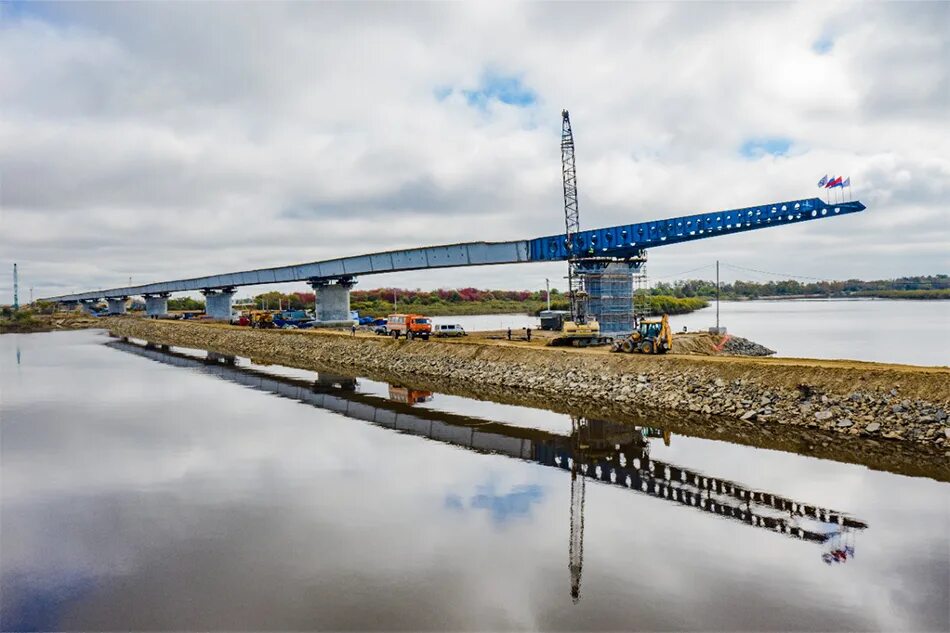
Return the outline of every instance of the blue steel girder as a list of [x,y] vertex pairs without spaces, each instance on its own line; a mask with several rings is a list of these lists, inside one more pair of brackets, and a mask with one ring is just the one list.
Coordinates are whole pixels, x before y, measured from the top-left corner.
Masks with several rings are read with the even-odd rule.
[[[866,207],[858,201],[829,204],[817,198],[811,198],[716,212],[704,213],[667,219],[583,231],[575,234],[573,252],[580,257],[587,255],[622,257],[634,256],[644,249],[776,226],[791,224],[863,211]],[[569,258],[565,235],[559,234],[530,240],[529,245],[529,260],[534,261],[561,261]]]
[[[366,275],[425,269],[569,260],[564,233],[535,239],[493,243],[477,242],[416,248],[359,255],[293,265],[244,271],[49,297],[42,300],[65,302],[229,288],[286,282],[349,278]],[[817,198],[812,198],[591,230],[576,233],[574,254],[579,257],[633,258],[642,256],[643,249],[775,226],[790,224],[863,211],[866,207],[858,201],[829,204]]]

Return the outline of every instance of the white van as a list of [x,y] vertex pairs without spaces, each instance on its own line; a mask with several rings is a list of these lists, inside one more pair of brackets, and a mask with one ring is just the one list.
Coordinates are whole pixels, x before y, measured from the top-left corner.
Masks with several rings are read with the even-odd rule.
[[465,336],[466,333],[461,325],[457,324],[434,324],[432,327],[432,335],[438,337],[452,337]]

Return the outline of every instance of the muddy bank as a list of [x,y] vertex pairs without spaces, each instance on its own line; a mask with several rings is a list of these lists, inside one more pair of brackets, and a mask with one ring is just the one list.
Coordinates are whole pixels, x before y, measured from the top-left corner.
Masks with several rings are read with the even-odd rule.
[[650,409],[683,414],[714,427],[726,419],[775,432],[784,425],[819,431],[844,440],[902,440],[941,449],[950,448],[950,369],[842,361],[665,355],[660,357],[618,354],[594,354],[568,349],[494,345],[396,341],[383,337],[355,337],[333,332],[291,331],[262,331],[208,324],[117,318],[105,322],[112,333],[161,343],[204,349],[305,368],[326,365],[349,368],[356,373],[384,372],[388,375],[463,385],[475,391],[501,390],[545,400],[620,410]]
[[97,318],[79,314],[68,314],[40,315],[25,313],[21,318],[12,317],[0,319],[0,334],[13,333],[33,333],[94,328],[103,326]]

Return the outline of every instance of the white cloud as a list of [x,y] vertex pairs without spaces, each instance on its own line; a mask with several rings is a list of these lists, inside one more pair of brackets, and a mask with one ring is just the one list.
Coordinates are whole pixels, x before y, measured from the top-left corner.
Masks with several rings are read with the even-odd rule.
[[[562,226],[558,140],[560,107],[570,108],[577,138],[582,224],[593,227],[814,195],[814,181],[829,171],[851,175],[855,194],[870,206],[865,214],[651,251],[650,274],[665,275],[721,259],[740,265],[825,278],[872,278],[948,271],[947,195],[950,153],[944,114],[949,108],[947,5],[896,6],[802,5],[402,5],[270,4],[5,5],[0,34],[0,90],[5,96],[0,122],[0,267],[19,261],[22,281],[41,295],[165,279],[427,244],[527,238],[558,232]],[[361,280],[362,285],[542,287],[544,278],[560,279],[562,266],[538,265],[396,275]],[[492,77],[515,78],[536,100],[524,106],[492,100],[474,105],[465,97]],[[742,157],[743,142],[773,138],[789,140],[787,156]],[[0,297],[10,297],[10,277],[0,275]]]

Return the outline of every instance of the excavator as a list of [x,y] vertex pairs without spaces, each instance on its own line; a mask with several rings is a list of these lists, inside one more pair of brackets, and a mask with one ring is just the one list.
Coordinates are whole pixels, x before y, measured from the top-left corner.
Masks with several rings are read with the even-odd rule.
[[663,315],[662,318],[644,319],[640,321],[638,328],[623,340],[614,342],[611,351],[629,353],[635,352],[647,354],[662,354],[672,350],[673,342],[672,332],[669,323],[668,315]]

